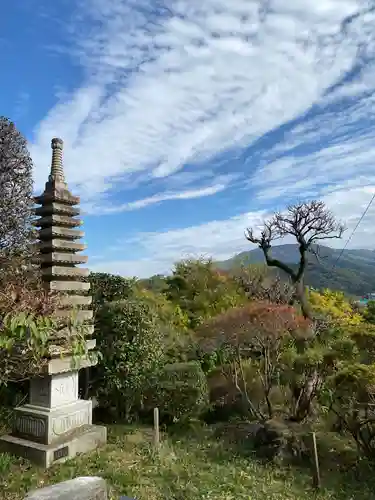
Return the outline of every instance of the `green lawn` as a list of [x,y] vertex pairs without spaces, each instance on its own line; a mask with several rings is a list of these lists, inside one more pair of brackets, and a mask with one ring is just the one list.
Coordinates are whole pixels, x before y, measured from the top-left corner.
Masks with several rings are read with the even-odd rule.
[[183,438],[175,437],[164,438],[159,454],[152,452],[150,430],[143,428],[136,429],[122,426],[110,426],[108,445],[104,448],[61,465],[57,465],[46,471],[37,468],[24,461],[17,460],[5,455],[0,455],[0,499],[13,500],[23,499],[25,493],[35,488],[83,475],[99,475],[106,479],[111,489],[111,498],[116,499],[122,494],[145,500],[296,500],[312,498],[316,499],[361,500],[375,499],[375,474],[368,474],[365,480],[356,470],[343,471],[338,467],[322,473],[323,479],[323,488],[318,494],[311,489],[311,478],[309,470],[264,465],[253,459],[237,455],[221,441],[213,439],[209,432]]

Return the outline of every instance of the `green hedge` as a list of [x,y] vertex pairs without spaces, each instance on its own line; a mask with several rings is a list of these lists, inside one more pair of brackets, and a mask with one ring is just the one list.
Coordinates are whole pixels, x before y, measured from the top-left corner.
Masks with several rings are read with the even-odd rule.
[[208,407],[209,403],[209,395],[206,377],[198,362],[186,362],[165,365],[159,376],[154,389],[147,403],[149,407],[152,405],[159,408],[160,415],[163,420],[167,420],[178,421],[186,419],[198,418]]
[[165,362],[165,352],[162,333],[159,327],[156,315],[148,305],[140,301],[130,299],[125,301],[109,302],[100,308],[96,317],[96,329],[95,333],[98,349],[102,355],[102,359],[96,368],[96,379],[94,383],[95,396],[102,408],[111,408],[116,410],[116,417],[128,421],[137,420],[139,412],[143,405],[143,401],[153,382],[158,379],[158,374]]

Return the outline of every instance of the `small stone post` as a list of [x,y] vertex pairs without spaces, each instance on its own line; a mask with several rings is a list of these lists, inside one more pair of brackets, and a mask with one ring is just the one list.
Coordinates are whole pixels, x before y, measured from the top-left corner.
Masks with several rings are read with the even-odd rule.
[[[90,367],[93,363],[88,355],[83,357],[76,363],[69,354],[56,347],[50,350],[50,358],[41,376],[30,381],[30,400],[28,404],[15,409],[14,424],[11,435],[0,437],[0,449],[29,459],[47,468],[53,463],[63,461],[80,453],[89,451],[106,442],[106,427],[92,425],[92,401],[78,398],[78,368]],[[87,294],[91,286],[80,278],[89,276],[89,270],[75,266],[87,262],[87,258],[76,254],[85,249],[85,245],[76,241],[83,237],[84,233],[76,228],[82,224],[77,217],[80,212],[77,206],[80,200],[69,192],[65,181],[62,160],[63,140],[55,138],[52,142],[52,161],[50,174],[42,195],[35,198],[35,203],[41,206],[36,209],[36,214],[40,217],[36,224],[39,228],[39,245],[43,280],[46,290],[66,292],[62,297],[62,306],[57,315],[63,320],[71,315],[73,308],[79,308],[76,321],[84,323],[92,320],[92,310],[88,309],[93,298]],[[93,325],[89,323],[87,330],[86,351],[95,348],[95,340],[90,338],[93,332]]]

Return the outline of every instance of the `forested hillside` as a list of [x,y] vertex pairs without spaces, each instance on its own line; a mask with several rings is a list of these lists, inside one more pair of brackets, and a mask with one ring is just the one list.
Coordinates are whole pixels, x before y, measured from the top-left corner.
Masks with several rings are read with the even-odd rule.
[[[360,296],[375,290],[375,251],[362,249],[348,250],[344,250],[341,255],[341,250],[322,246],[319,246],[318,253],[319,259],[311,252],[309,256],[309,262],[306,274],[306,284],[315,288],[327,288],[343,291],[351,295]],[[259,249],[243,252],[226,261],[218,262],[217,265],[220,269],[229,270],[243,263],[249,264],[262,263],[264,262],[263,252]],[[299,258],[298,245],[289,244],[276,246],[272,248],[272,253],[273,257],[288,263],[293,266],[297,264]],[[283,272],[275,269],[270,269],[270,273],[281,273]]]

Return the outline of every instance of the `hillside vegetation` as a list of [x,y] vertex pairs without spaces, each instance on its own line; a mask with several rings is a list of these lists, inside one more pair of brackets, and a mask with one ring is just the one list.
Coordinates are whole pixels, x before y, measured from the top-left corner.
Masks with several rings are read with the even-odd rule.
[[[342,291],[350,295],[359,296],[375,291],[375,251],[362,249],[348,250],[333,249],[325,246],[318,246],[319,260],[313,253],[309,253],[309,260],[305,277],[305,284],[318,289],[328,288]],[[265,262],[263,252],[259,248],[243,252],[225,261],[215,262],[219,269],[231,271],[241,264],[256,264]],[[299,260],[298,246],[294,244],[272,246],[272,256],[295,267]],[[269,273],[274,275],[278,274],[281,278],[285,278],[285,273],[270,267]]]

